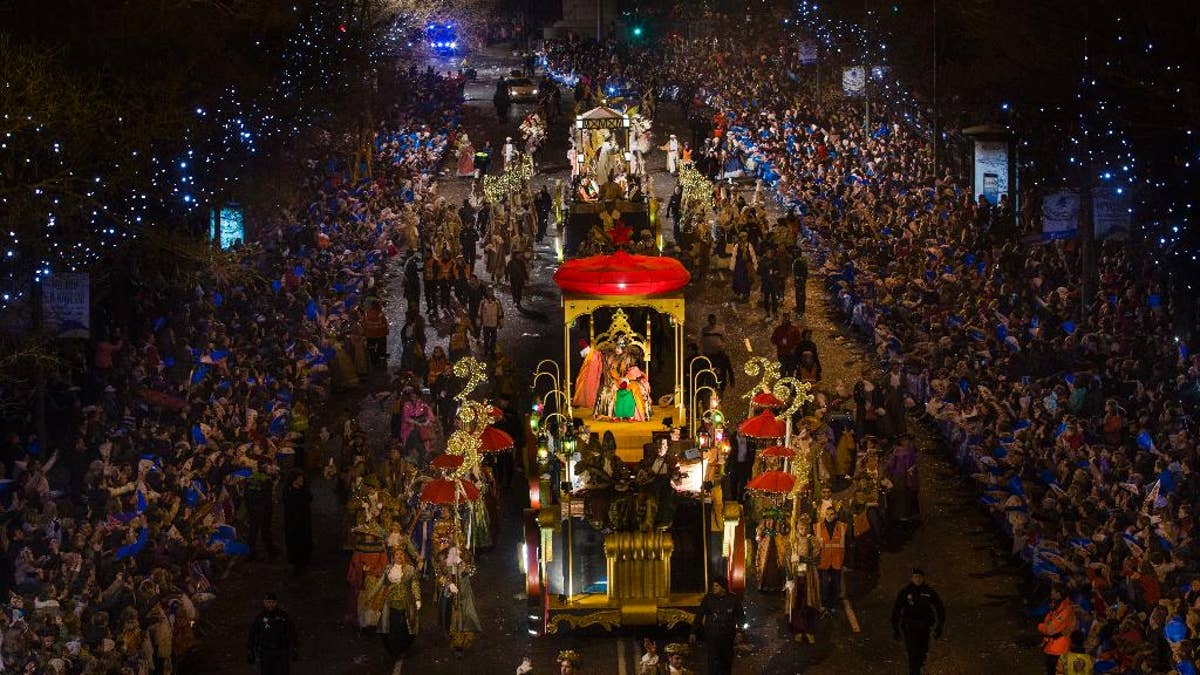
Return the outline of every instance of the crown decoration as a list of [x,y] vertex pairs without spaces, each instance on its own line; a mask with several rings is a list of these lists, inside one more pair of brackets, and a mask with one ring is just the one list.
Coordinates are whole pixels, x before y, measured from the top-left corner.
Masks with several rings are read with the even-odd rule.
[[634,331],[625,312],[619,307],[613,315],[607,330],[596,336],[593,347],[599,349],[607,349],[619,346],[623,348],[636,347],[641,350],[643,356],[648,357],[650,352],[644,336]]

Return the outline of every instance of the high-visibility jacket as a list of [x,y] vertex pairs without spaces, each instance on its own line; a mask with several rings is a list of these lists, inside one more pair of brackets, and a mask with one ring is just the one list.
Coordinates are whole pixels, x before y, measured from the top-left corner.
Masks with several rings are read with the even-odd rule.
[[1075,627],[1076,621],[1073,606],[1068,598],[1064,598],[1059,604],[1048,613],[1038,628],[1043,637],[1043,652],[1048,655],[1062,655],[1070,649],[1070,636]]
[[841,520],[837,521],[831,537],[825,522],[819,522],[816,526],[817,538],[820,545],[820,556],[818,569],[841,569],[844,564],[846,540],[846,525]]

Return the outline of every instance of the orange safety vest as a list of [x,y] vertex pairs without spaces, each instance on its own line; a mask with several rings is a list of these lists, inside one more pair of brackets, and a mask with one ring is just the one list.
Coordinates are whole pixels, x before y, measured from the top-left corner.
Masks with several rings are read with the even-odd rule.
[[1043,621],[1038,627],[1043,636],[1043,652],[1048,655],[1061,655],[1069,651],[1070,645],[1070,636],[1075,627],[1076,620],[1073,606],[1069,599],[1064,598],[1058,605],[1048,613]]
[[820,545],[820,556],[818,569],[842,569],[844,562],[845,552],[846,524],[837,520],[832,538],[823,520],[816,525],[817,538]]

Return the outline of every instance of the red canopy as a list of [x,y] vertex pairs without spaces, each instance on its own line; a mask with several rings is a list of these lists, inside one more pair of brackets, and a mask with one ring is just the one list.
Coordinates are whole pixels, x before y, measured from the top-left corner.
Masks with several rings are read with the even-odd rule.
[[424,502],[434,504],[453,504],[477,500],[480,495],[479,489],[469,481],[461,479],[434,479],[426,483],[422,489],[420,499]]
[[462,466],[465,460],[464,456],[460,455],[442,454],[435,458],[430,464],[431,467],[436,469],[455,470]]
[[778,408],[783,406],[784,402],[780,399],[770,392],[760,392],[751,399],[754,406],[766,408]]
[[680,262],[671,257],[634,255],[623,251],[618,251],[610,255],[600,255],[566,261],[554,274],[554,281],[563,291],[589,295],[612,296],[636,296],[664,294],[682,289],[690,279],[690,275]]
[[791,491],[794,486],[795,479],[791,474],[780,471],[767,471],[754,478],[746,485],[746,489],[757,491],[775,493],[787,493]]
[[795,456],[795,452],[791,449],[785,446],[771,446],[764,449],[758,453],[758,456],[763,457],[778,457],[791,458]]
[[739,427],[739,432],[753,438],[781,438],[785,436],[786,426],[784,422],[777,420],[773,412],[769,409],[758,415],[743,422]]
[[513,438],[507,433],[493,426],[486,426],[480,436],[480,452],[487,453],[493,453],[502,452],[511,449],[514,444]]

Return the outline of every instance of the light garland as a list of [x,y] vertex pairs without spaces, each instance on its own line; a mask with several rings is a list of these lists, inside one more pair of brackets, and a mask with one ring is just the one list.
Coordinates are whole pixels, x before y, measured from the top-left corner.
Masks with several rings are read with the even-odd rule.
[[493,204],[501,202],[509,195],[528,187],[534,174],[533,159],[526,155],[517,166],[506,170],[498,176],[485,176],[483,190],[486,201]]
[[683,189],[683,201],[698,204],[706,217],[715,209],[714,186],[712,182],[690,164],[682,166],[679,172],[679,183]]
[[[744,372],[752,377],[761,375],[759,382],[746,393],[743,398],[751,399],[759,392],[771,392],[772,384],[779,379],[782,367],[780,363],[761,356],[754,356],[749,359],[744,367]],[[783,397],[778,397],[783,401]]]
[[463,463],[451,473],[452,477],[459,478],[465,477],[475,470],[481,462],[480,450],[482,431],[490,419],[491,405],[469,398],[487,379],[487,368],[485,363],[472,356],[467,356],[455,362],[452,371],[455,377],[466,380],[462,390],[453,397],[460,405],[457,414],[458,429],[453,432],[447,440],[447,454],[464,457]]

